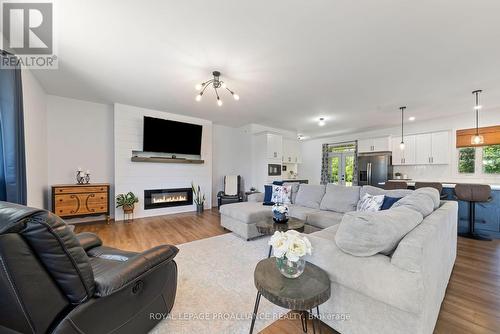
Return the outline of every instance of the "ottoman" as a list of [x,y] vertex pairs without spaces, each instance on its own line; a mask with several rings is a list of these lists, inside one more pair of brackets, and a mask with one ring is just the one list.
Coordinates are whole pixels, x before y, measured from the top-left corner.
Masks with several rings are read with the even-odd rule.
[[256,226],[257,222],[272,220],[272,212],[270,206],[265,206],[260,202],[242,202],[224,205],[220,207],[221,220],[221,226],[233,232],[244,239],[248,240],[263,235],[258,232]]

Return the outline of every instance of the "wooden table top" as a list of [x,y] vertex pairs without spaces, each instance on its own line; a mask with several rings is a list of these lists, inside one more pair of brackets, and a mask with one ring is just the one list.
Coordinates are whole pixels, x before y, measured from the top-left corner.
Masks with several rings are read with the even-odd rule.
[[286,223],[277,223],[271,218],[265,221],[261,221],[256,224],[257,229],[259,233],[266,234],[272,234],[277,231],[285,232],[289,230],[295,230],[299,232],[303,232],[305,224],[305,221],[298,219],[299,218],[290,217]]
[[331,292],[331,283],[326,272],[314,264],[307,262],[303,273],[298,277],[293,279],[287,278],[280,273],[277,267],[275,256],[261,261],[257,264],[254,274],[254,282],[257,289],[264,297],[274,304],[292,310],[310,310],[325,302],[330,298]]

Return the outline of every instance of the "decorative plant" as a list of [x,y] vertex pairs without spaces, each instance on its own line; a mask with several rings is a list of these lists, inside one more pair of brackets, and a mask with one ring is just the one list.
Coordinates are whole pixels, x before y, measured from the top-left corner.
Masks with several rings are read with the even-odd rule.
[[126,193],[128,194],[121,194],[117,195],[116,200],[116,208],[121,207],[125,208],[124,209],[124,210],[128,208],[133,207],[135,203],[136,203],[140,200],[135,196],[135,194],[131,192]]
[[192,182],[193,200],[197,206],[203,206],[205,201],[205,194],[201,192],[201,189],[199,185],[197,186],[195,186],[194,182]]

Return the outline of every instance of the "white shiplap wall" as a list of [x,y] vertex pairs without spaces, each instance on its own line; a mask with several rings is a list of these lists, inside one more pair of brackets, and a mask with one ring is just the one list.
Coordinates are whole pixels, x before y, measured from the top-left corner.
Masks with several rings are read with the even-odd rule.
[[[143,198],[145,189],[181,188],[190,187],[192,181],[199,185],[206,195],[205,207],[210,209],[212,196],[212,125],[211,121],[154,110],[119,104],[114,104],[114,136],[115,158],[115,193],[118,194],[133,191],[139,198],[139,202],[136,206],[134,217],[136,218],[191,211],[195,210],[194,206],[183,206],[167,208],[144,210],[144,202]],[[143,116],[161,118],[202,125],[203,127],[201,159],[206,160],[204,164],[197,165],[193,164],[178,164],[131,162],[132,150],[142,150],[143,136]],[[123,220],[123,211],[117,209],[115,214],[116,220]]]

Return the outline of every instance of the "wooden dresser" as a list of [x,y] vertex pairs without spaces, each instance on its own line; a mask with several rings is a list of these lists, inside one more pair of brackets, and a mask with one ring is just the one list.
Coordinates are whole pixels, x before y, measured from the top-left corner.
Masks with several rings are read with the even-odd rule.
[[52,212],[61,217],[62,218],[73,218],[98,215],[105,215],[108,221],[110,211],[109,207],[110,203],[110,184],[85,184],[81,185],[77,184],[67,184],[63,185],[52,185]]

